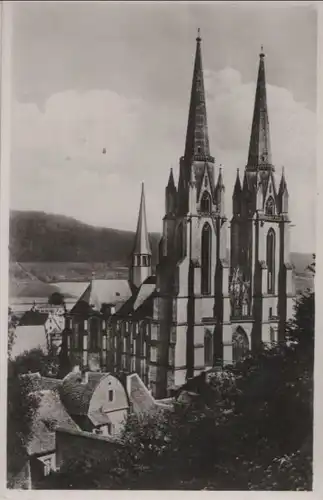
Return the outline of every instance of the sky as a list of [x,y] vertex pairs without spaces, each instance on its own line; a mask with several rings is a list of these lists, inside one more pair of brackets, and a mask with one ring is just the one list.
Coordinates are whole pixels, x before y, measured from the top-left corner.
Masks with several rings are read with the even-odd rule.
[[315,7],[300,2],[296,5],[280,2],[196,3],[30,2],[13,2],[10,205],[12,209],[42,211],[67,215],[93,225],[135,230],[142,180],[145,184],[148,225],[150,231],[161,231],[166,187],[170,166],[178,176],[179,159],[184,150],[197,29],[201,30],[202,48],[211,154],[216,158],[216,172],[222,164],[226,193],[226,214],[231,218],[232,194],[237,167],[243,173],[247,159],[260,47],[264,45],[272,154],[278,180],[284,165],[290,197],[290,214],[293,224],[291,244],[292,251],[311,252],[315,250],[316,160],[316,64],[317,24]]

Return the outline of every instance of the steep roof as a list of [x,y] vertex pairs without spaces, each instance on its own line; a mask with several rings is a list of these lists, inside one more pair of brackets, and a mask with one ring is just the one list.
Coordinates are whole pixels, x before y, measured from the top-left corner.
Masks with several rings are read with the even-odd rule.
[[34,326],[45,325],[46,322],[48,318],[48,313],[42,313],[36,310],[29,310],[24,313],[19,322],[20,327],[21,326]]
[[70,415],[86,416],[88,413],[90,403],[95,390],[103,378],[107,377],[110,374],[104,373],[87,372],[88,379],[87,383],[82,383],[82,376],[80,372],[71,372],[64,378],[59,390],[60,396],[63,403]]
[[111,304],[116,305],[125,302],[132,294],[132,290],[130,284],[128,280],[113,279],[109,280],[96,280],[96,279],[92,281],[91,285],[89,303],[94,306],[97,310],[101,310],[102,304]]
[[145,307],[145,313],[147,304],[152,301],[153,295],[156,289],[156,276],[152,275],[147,278],[141,285],[138,289],[134,290],[133,294],[129,298],[116,313],[120,316],[134,315],[132,314],[137,313],[139,316],[143,311]]
[[155,400],[146,387],[139,376],[135,373],[128,376],[127,386],[129,387],[129,398],[132,405],[133,411],[137,413],[141,413],[150,411],[156,408]]
[[148,232],[147,224],[146,211],[145,200],[144,183],[142,183],[142,187],[140,205],[139,209],[137,226],[134,245],[133,254],[138,255],[152,255],[151,249]]

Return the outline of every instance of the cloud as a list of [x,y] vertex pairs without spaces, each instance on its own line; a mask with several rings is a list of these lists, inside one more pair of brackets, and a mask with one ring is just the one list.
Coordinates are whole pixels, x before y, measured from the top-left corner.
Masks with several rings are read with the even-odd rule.
[[[70,215],[92,224],[129,229],[135,229],[140,193],[140,182],[145,180],[148,223],[151,230],[161,230],[164,207],[164,190],[171,165],[178,173],[178,159],[183,153],[189,102],[185,109],[172,105],[167,107],[154,100],[133,99],[108,90],[82,92],[70,91],[52,95],[41,112],[35,104],[14,102],[12,109],[12,151],[11,208],[41,210]],[[297,102],[286,89],[268,85],[268,97],[272,142],[273,159],[279,174],[281,165],[285,165],[291,201],[291,217],[297,226],[293,233],[292,243],[295,250],[312,251],[314,246],[315,178],[315,115],[304,104]],[[243,172],[247,157],[256,83],[242,81],[240,73],[231,67],[217,72],[206,71],[205,80],[211,150],[218,164],[224,164],[227,214],[231,216],[231,196],[237,166]]]

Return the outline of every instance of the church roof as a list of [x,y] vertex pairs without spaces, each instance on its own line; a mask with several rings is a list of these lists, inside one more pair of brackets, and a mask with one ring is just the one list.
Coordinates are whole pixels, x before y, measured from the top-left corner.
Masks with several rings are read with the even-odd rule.
[[272,168],[270,137],[269,122],[267,106],[266,84],[265,71],[265,55],[262,50],[260,56],[256,92],[252,125],[249,149],[248,162],[247,169],[253,169],[257,167]]
[[100,311],[103,304],[109,304],[113,305],[122,304],[131,297],[132,293],[131,287],[129,281],[124,279],[115,279],[97,280],[95,279],[91,281],[89,303],[94,306],[96,310]]
[[138,217],[137,228],[135,237],[135,241],[133,250],[133,254],[142,255],[152,255],[151,249],[148,232],[147,226],[146,211],[145,200],[144,183],[142,183],[142,187],[140,204]]

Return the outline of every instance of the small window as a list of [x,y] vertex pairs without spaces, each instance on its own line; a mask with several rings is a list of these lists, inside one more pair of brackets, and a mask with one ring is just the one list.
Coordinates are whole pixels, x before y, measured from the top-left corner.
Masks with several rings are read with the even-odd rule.
[[150,359],[152,362],[156,362],[157,360],[157,348],[155,346],[151,346],[150,351]]
[[211,209],[211,199],[209,194],[206,190],[203,194],[201,201],[201,211],[204,213],[210,213]]
[[108,396],[109,402],[113,402],[114,398],[114,392],[113,390],[109,390],[108,392]]
[[269,318],[272,318],[272,312],[273,310],[271,306],[269,309]]
[[275,206],[273,198],[270,196],[267,201],[266,203],[265,212],[268,215],[274,215],[275,213]]

